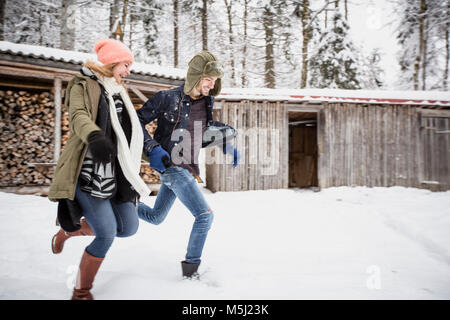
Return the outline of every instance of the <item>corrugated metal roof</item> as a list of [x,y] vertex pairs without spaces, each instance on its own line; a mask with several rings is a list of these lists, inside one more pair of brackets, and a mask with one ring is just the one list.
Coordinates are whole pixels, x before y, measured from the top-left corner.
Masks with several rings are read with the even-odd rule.
[[[93,53],[87,53],[58,49],[26,44],[20,44],[4,41],[0,41],[0,52],[14,55],[18,55],[27,57],[40,58],[53,61],[70,63],[79,65],[82,64],[88,60],[97,61],[97,56]],[[162,66],[135,62],[131,68],[131,72],[139,74],[177,80],[185,80],[186,70],[177,68],[163,67]]]

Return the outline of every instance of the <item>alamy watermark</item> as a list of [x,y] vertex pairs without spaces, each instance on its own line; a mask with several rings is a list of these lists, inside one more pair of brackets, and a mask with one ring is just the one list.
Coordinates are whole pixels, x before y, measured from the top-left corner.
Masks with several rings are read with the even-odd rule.
[[[280,167],[281,147],[281,135],[280,130],[267,128],[251,128],[249,129],[236,129],[237,133],[236,137],[228,140],[224,143],[231,145],[237,149],[240,155],[240,165],[256,165],[261,175],[277,175]],[[192,140],[196,145],[194,149],[198,150],[203,142],[211,143],[214,147],[205,148],[205,162],[207,165],[216,164],[233,164],[233,154],[224,155],[223,150],[223,137],[221,133],[216,131],[206,131],[202,135],[202,125],[201,121],[194,121],[194,139],[191,139],[191,133],[185,129],[178,129],[174,130],[171,137],[171,141],[175,141],[175,145],[171,152],[171,162],[177,165],[184,163],[190,163],[197,159],[192,154]]]
[[366,280],[366,285],[368,289],[373,290],[380,290],[381,288],[381,269],[379,266],[375,265],[370,265],[372,266],[367,267],[366,271],[369,275],[369,276]]

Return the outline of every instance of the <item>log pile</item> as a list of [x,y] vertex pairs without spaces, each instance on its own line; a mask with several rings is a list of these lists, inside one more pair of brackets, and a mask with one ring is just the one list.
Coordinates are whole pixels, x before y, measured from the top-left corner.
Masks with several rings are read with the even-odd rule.
[[0,139],[2,146],[0,150],[0,186],[33,185],[46,185],[50,183],[53,175],[53,171],[43,167],[32,167],[28,163],[47,163],[52,161],[54,149],[53,138],[54,127],[53,102],[53,95],[49,92],[31,93],[26,91],[0,90]]
[[[0,139],[1,143],[0,154],[0,187],[17,186],[50,185],[54,175],[54,165],[41,165],[53,162],[54,144],[54,98],[52,93],[47,91],[41,92],[30,92],[22,90],[0,90]],[[62,104],[61,144],[62,151],[70,135],[68,109]],[[144,164],[141,168],[141,175],[146,183],[160,183],[159,177],[154,170],[150,168],[148,164]],[[156,127],[156,123],[147,126],[148,130],[152,135]]]
[[63,104],[61,106],[62,115],[61,118],[61,153],[64,148],[70,135],[69,122],[69,118],[68,111],[67,107]]

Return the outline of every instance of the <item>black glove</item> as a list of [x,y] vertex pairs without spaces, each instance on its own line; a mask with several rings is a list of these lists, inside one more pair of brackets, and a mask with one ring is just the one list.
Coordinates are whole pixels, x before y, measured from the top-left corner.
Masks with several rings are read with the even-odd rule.
[[91,132],[88,136],[87,140],[88,142],[89,148],[94,159],[94,161],[102,163],[107,163],[112,161],[113,157],[115,157],[115,149],[110,139],[106,138],[104,134],[98,130]]

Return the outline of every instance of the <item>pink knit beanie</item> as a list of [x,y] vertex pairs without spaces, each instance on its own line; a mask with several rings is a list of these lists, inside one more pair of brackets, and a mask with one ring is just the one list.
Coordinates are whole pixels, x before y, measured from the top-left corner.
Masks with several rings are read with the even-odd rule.
[[126,45],[119,41],[114,39],[103,39],[96,42],[94,49],[97,54],[98,60],[105,65],[109,64],[123,62],[128,61],[133,64],[134,59],[133,55],[130,50]]

